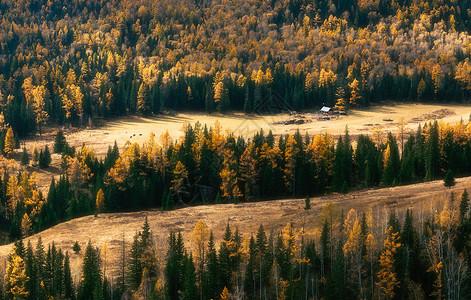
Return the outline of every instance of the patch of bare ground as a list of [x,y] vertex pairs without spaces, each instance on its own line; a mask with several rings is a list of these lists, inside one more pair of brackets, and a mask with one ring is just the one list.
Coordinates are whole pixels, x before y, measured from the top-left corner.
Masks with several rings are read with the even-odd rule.
[[[311,198],[311,210],[304,210],[304,199],[290,199],[234,204],[225,204],[188,207],[166,212],[154,210],[126,213],[117,213],[101,214],[97,216],[87,216],[63,223],[28,238],[34,245],[40,236],[45,244],[52,243],[71,254],[71,263],[73,275],[79,278],[83,251],[88,240],[101,249],[106,242],[109,252],[108,272],[116,276],[119,272],[123,235],[128,248],[135,233],[140,230],[146,216],[147,217],[161,258],[165,255],[165,247],[167,238],[170,231],[181,231],[186,242],[186,247],[191,247],[190,236],[196,222],[201,218],[214,233],[216,240],[220,242],[227,222],[233,229],[237,228],[245,235],[255,234],[261,223],[267,231],[280,231],[289,221],[297,226],[303,221],[308,232],[312,232],[319,227],[319,216],[324,205],[332,200],[345,214],[352,208],[360,212],[366,212],[374,218],[373,222],[384,222],[387,218],[388,211],[394,208],[401,216],[407,207],[419,212],[430,211],[442,204],[444,199],[453,191],[458,197],[464,188],[469,188],[471,183],[471,177],[457,179],[457,185],[450,189],[444,187],[442,180],[405,186],[357,191],[347,194],[333,194]],[[9,244],[0,247],[0,261],[4,261],[13,246]],[[80,243],[82,250],[79,254],[73,253],[72,248],[75,241]]]

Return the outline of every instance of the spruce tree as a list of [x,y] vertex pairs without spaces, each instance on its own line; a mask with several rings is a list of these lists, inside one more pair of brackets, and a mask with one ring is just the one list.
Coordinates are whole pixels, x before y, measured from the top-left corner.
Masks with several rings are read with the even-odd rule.
[[198,290],[196,284],[196,279],[195,268],[192,257],[191,255],[187,255],[185,261],[185,265],[183,281],[182,299],[187,300],[197,300],[198,298]]
[[141,244],[139,240],[139,235],[137,232],[134,237],[132,245],[130,251],[128,255],[127,270],[127,281],[130,291],[136,291],[141,283],[143,270],[142,263],[142,249]]
[[29,163],[29,155],[28,155],[26,147],[23,147],[22,155],[21,156],[21,160],[20,162],[22,166],[27,166]]
[[74,299],[75,296],[74,289],[73,281],[71,273],[69,257],[68,253],[67,251],[64,260],[63,273],[64,271],[63,280],[63,295],[64,299]]
[[452,170],[448,170],[445,175],[444,180],[444,186],[450,188],[456,184],[455,182],[455,178]]
[[308,197],[306,197],[305,201],[305,205],[304,209],[307,210],[311,209],[310,198]]
[[102,299],[102,282],[100,266],[100,260],[99,253],[98,249],[94,249],[90,241],[89,241],[86,248],[83,259],[82,268],[82,278],[79,289],[78,299],[82,300],[91,299]]
[[59,129],[55,136],[53,149],[54,153],[62,153],[68,145],[67,146],[67,142],[63,132],[61,129]]

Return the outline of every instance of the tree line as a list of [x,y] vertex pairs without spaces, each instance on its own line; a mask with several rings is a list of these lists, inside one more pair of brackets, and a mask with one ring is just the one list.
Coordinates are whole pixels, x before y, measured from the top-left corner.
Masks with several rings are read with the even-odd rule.
[[[57,133],[53,151],[61,154],[61,166],[63,173],[59,179],[52,179],[48,193],[44,196],[37,188],[34,176],[26,171],[16,174],[4,173],[0,178],[0,197],[3,210],[2,223],[12,241],[71,218],[101,212],[117,212],[156,208],[167,210],[188,205],[248,201],[256,201],[286,197],[303,197],[335,192],[345,193],[353,189],[392,186],[432,180],[446,177],[446,185],[452,185],[454,177],[470,174],[471,126],[461,122],[454,125],[436,121],[420,126],[416,132],[408,135],[403,122],[398,125],[397,135],[376,129],[371,136],[359,135],[354,142],[347,131],[335,141],[330,134],[302,136],[298,131],[293,134],[275,136],[270,132],[259,131],[251,138],[237,137],[229,131],[224,131],[217,120],[212,127],[184,124],[182,136],[175,141],[166,131],[157,139],[153,133],[143,145],[127,142],[121,152],[116,144],[109,147],[106,157],[99,159],[92,148],[85,146],[78,150],[69,146],[62,132]],[[41,152],[45,161],[50,151],[36,148],[32,155],[24,148],[22,156],[33,157],[31,164],[40,164]]]

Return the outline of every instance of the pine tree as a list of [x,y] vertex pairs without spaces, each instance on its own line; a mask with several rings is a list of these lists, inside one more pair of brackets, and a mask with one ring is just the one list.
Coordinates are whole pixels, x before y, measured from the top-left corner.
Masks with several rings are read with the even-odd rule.
[[203,295],[209,299],[213,299],[217,296],[217,292],[220,290],[219,283],[219,267],[217,254],[214,241],[214,237],[212,231],[210,233],[207,249],[208,247],[207,254],[207,261],[204,279]]
[[182,299],[187,300],[194,300],[198,299],[198,291],[196,283],[195,267],[193,263],[193,260],[191,255],[187,255],[185,261],[185,265],[183,281]]
[[78,299],[102,299],[102,282],[100,266],[100,258],[98,249],[94,249],[90,241],[89,241],[86,248],[83,259],[82,268],[82,278],[79,290]]
[[76,241],[73,246],[72,250],[77,254],[80,252],[81,248],[78,242],[79,241]]
[[171,300],[175,300],[179,299],[179,291],[183,291],[184,269],[185,265],[184,263],[185,255],[185,251],[182,237],[181,233],[176,234],[172,232],[169,238],[169,247],[167,253],[167,261],[165,269],[166,285],[166,291],[167,297]]
[[21,156],[21,160],[20,162],[22,166],[26,166],[29,165],[29,156],[27,152],[26,147],[23,147],[22,155]]
[[452,170],[448,170],[445,175],[444,180],[444,186],[450,188],[455,185],[455,180],[454,175]]
[[462,194],[460,203],[459,208],[460,219],[463,223],[463,220],[469,216],[469,196],[466,188],[463,192]]
[[131,291],[137,290],[142,280],[143,269],[141,255],[142,257],[142,249],[141,245],[139,241],[139,235],[137,232],[134,237],[132,245],[128,255],[127,270],[126,278],[127,276],[127,282]]
[[64,271],[63,282],[63,288],[64,292],[63,293],[63,297],[66,299],[74,299],[75,295],[73,281],[71,273],[69,257],[68,253],[67,251],[64,260],[63,273]]
[[304,209],[307,210],[311,209],[310,198],[308,197],[306,197],[305,201],[305,205]]
[[55,136],[54,145],[53,147],[54,153],[63,153],[63,152],[68,145],[67,146],[67,142],[63,132],[61,129],[59,129]]

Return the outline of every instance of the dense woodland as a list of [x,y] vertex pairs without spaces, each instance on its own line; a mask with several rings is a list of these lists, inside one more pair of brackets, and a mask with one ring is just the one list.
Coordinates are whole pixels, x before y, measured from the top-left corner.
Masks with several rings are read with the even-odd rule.
[[266,102],[275,99],[280,102],[269,110],[316,108],[323,104],[336,105],[342,109],[390,99],[416,101],[467,101],[471,88],[470,37],[467,33],[471,27],[469,1],[411,0],[305,1],[301,0],[279,1],[215,1],[158,0],[75,1],[1,0],[0,5],[0,99],[3,125],[9,124],[18,136],[41,132],[41,127],[48,122],[78,126],[93,124],[94,118],[132,114],[157,114],[165,111],[178,110],[266,112]]
[[[353,208],[346,215],[331,203],[326,205],[317,221],[317,229],[307,232],[303,218],[295,224],[288,223],[282,230],[266,231],[262,226],[253,234],[243,233],[227,224],[222,240],[217,242],[202,219],[196,224],[189,243],[184,242],[181,233],[171,232],[165,245],[157,246],[146,219],[141,231],[135,234],[131,247],[126,248],[124,243],[119,253],[110,253],[105,244],[96,249],[90,241],[84,250],[76,243],[73,248],[75,254],[61,251],[52,244],[46,250],[40,239],[34,249],[30,241],[26,247],[21,240],[16,242],[9,257],[1,295],[4,299],[121,299],[122,294],[127,299],[354,299],[468,299],[471,292],[470,201],[468,193],[465,189],[461,195],[455,196],[451,193],[445,201],[432,204],[429,210],[412,212],[408,210],[404,214],[369,212],[358,214]],[[83,255],[81,276],[72,280],[69,255]],[[118,271],[111,276],[107,259],[111,254],[120,257]]]
[[[77,216],[112,211],[119,212],[155,208],[166,210],[189,205],[247,201],[258,201],[284,197],[303,197],[335,192],[345,193],[352,189],[397,185],[445,178],[447,186],[453,185],[454,177],[468,175],[471,171],[471,123],[451,125],[443,122],[429,123],[407,137],[404,124],[399,124],[397,136],[377,130],[371,136],[361,135],[353,143],[347,131],[335,141],[331,135],[302,136],[298,133],[274,137],[271,132],[266,133],[262,130],[251,138],[236,137],[228,130],[224,131],[217,120],[212,128],[197,123],[193,126],[187,123],[182,127],[183,135],[175,140],[166,132],[157,138],[152,134],[143,145],[127,143],[121,153],[116,145],[110,146],[106,157],[98,159],[93,149],[85,145],[79,150],[70,147],[61,131],[57,133],[53,149],[34,147],[33,151],[23,148],[21,163],[35,165],[46,169],[51,161],[51,151],[61,154],[61,167],[64,174],[57,180],[52,179],[47,195],[43,195],[37,188],[34,175],[27,172],[5,172],[0,178],[0,196],[2,228],[9,233],[9,240],[15,240]],[[10,128],[5,136],[4,152],[7,157],[14,150],[15,140]]]

